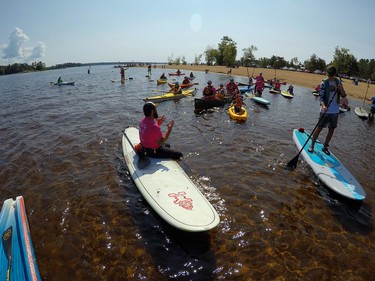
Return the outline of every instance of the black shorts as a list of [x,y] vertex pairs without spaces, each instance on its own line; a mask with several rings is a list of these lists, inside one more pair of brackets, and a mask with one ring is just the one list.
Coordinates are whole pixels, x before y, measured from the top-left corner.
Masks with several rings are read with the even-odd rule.
[[324,113],[320,113],[320,117],[321,117],[320,121],[318,125],[318,128],[323,129],[321,128],[325,128],[328,126],[329,129],[334,129],[337,127],[337,123],[339,114],[337,113],[329,114],[325,114],[322,118],[322,114]]
[[170,158],[175,160],[180,158],[184,155],[180,152],[175,150],[168,147],[162,146],[158,147],[160,148],[155,149],[143,148],[145,151],[146,152],[145,155],[146,156],[154,158]]

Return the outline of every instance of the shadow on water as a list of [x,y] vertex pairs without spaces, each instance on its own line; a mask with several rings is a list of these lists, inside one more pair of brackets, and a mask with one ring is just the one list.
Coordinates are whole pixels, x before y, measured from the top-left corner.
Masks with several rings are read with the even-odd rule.
[[154,277],[158,280],[214,280],[214,272],[216,268],[216,262],[215,255],[211,250],[211,241],[215,234],[215,230],[211,230],[206,232],[185,232],[177,229],[171,226],[163,220],[159,216],[142,197],[130,176],[123,160],[119,158],[119,168],[118,175],[123,186],[129,193],[129,198],[124,198],[127,203],[129,210],[138,233],[137,235],[143,244],[147,253],[153,261],[154,271],[158,271],[158,276],[148,276],[152,281]]
[[341,195],[331,190],[322,183],[318,181],[317,191],[324,199],[327,204],[333,211],[337,220],[347,231],[355,233],[358,232],[362,234],[367,234],[373,231],[373,219],[372,215],[371,208],[365,201],[359,200],[352,200]]

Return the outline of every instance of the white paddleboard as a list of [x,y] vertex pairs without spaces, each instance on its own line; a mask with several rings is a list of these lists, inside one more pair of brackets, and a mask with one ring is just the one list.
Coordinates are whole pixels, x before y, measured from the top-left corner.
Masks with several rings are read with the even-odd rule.
[[[339,194],[347,198],[355,200],[364,200],[366,197],[366,193],[359,182],[356,179],[342,163],[335,157],[330,150],[330,155],[326,155],[322,150],[323,144],[317,141],[314,146],[314,152],[312,153],[308,152],[308,148],[311,143],[311,137],[301,153],[305,160],[311,167],[320,180],[329,188]],[[310,135],[305,131],[295,129],[293,132],[293,139],[299,150],[300,150],[307,140]]]
[[290,99],[294,97],[295,96],[286,91],[281,91],[281,95],[285,97],[285,98],[289,98]]
[[[218,225],[220,221],[219,215],[214,208],[174,159],[149,158],[151,162],[147,167],[140,169],[137,167],[138,157],[135,153],[132,147],[139,142],[139,132],[137,128],[129,127],[124,132],[128,138],[123,135],[122,140],[123,155],[131,176],[135,184],[144,198],[160,217],[175,228],[185,231],[192,232],[198,232],[210,230]],[[131,140],[132,145],[127,140]]]
[[355,114],[359,117],[363,119],[367,119],[369,114],[368,113],[365,109],[360,107],[356,107],[355,110]]

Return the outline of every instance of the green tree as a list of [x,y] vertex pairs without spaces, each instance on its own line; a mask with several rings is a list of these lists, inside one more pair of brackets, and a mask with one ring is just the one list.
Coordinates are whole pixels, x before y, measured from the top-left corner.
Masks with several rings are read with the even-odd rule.
[[307,60],[304,62],[305,68],[311,71],[320,70],[325,70],[326,66],[326,61],[320,58],[314,53],[310,58],[311,59]]
[[225,65],[231,67],[235,66],[237,51],[236,42],[234,42],[231,38],[227,36],[223,36],[223,37],[218,45],[218,55],[216,58],[217,63],[220,65]]
[[335,49],[334,55],[332,63],[336,68],[338,73],[339,73],[351,75],[357,74],[355,73],[358,72],[358,67],[356,58],[351,54],[349,53],[349,49],[343,48],[339,48],[338,45]]
[[255,61],[255,57],[253,53],[256,51],[257,51],[257,47],[253,45],[250,46],[250,47],[242,49],[243,53],[243,57],[241,59],[241,65],[244,66],[249,66],[249,65],[254,63]]
[[195,55],[194,64],[197,65],[199,64],[203,55],[204,54],[198,54],[200,55]]
[[213,47],[208,46],[206,49],[205,54],[206,64],[208,65],[212,65],[216,62],[217,62],[216,58],[218,57],[219,53],[219,51],[218,50],[213,48]]

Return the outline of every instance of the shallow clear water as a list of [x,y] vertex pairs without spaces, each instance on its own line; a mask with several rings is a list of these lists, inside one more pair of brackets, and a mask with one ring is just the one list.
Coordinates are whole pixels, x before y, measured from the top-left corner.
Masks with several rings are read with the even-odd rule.
[[[73,68],[0,77],[0,195],[3,200],[20,195],[24,196],[33,241],[40,271],[44,280],[312,280],[370,280],[374,274],[375,250],[372,211],[375,202],[374,171],[375,155],[373,150],[375,131],[375,125],[359,119],[352,111],[340,115],[338,128],[331,143],[331,149],[359,181],[367,192],[367,198],[358,210],[320,185],[312,171],[303,161],[302,155],[295,171],[288,171],[283,168],[298,152],[292,138],[292,129],[302,127],[311,131],[317,122],[319,106],[310,89],[295,86],[295,97],[291,100],[265,92],[262,96],[272,102],[268,109],[245,99],[249,115],[247,122],[239,124],[229,119],[225,108],[220,108],[198,115],[194,114],[194,102],[192,97],[161,103],[158,108],[158,113],[176,121],[168,143],[185,154],[181,165],[221,215],[221,222],[217,228],[206,233],[194,234],[177,231],[165,224],[146,203],[131,180],[122,157],[121,142],[122,130],[128,126],[136,126],[142,117],[142,99],[167,89],[167,85],[156,86],[156,80],[164,70],[153,68],[153,83],[146,78],[147,70],[143,68],[128,68],[125,76],[134,78],[123,85],[119,84],[120,72],[111,66],[93,66],[89,76],[86,68]],[[215,85],[228,82],[228,75],[195,72],[199,96],[207,80],[212,80]],[[56,81],[60,75],[64,81],[76,81],[76,86],[50,87],[50,81]],[[362,106],[362,101],[350,100],[351,107]],[[246,78],[236,77],[237,81],[246,82]]]

